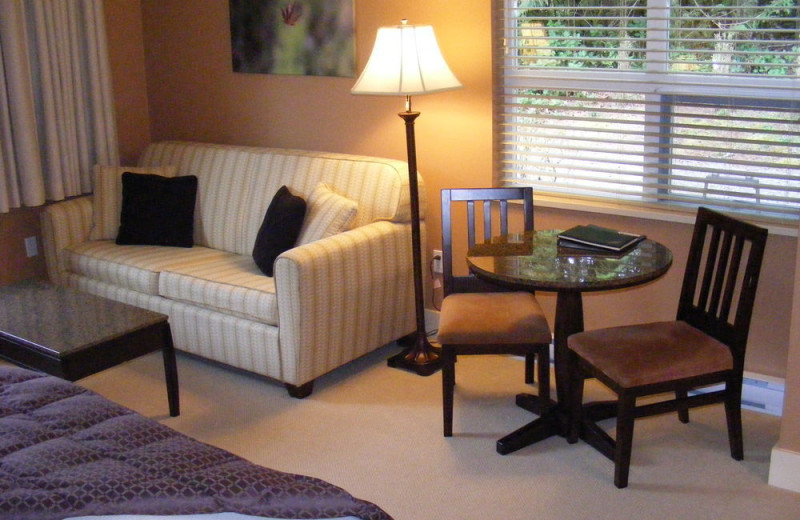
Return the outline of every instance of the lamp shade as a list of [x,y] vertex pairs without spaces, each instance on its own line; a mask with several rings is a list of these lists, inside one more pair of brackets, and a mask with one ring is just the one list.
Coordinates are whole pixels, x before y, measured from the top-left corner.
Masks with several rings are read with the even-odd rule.
[[354,94],[407,96],[424,94],[460,88],[462,85],[450,70],[441,53],[432,26],[426,25],[400,25],[379,28],[373,49],[366,66],[351,91]]

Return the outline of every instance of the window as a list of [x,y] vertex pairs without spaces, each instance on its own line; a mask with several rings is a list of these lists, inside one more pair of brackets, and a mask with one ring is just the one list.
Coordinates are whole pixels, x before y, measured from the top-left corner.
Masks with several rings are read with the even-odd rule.
[[700,205],[747,214],[760,221],[796,221],[800,212],[800,11],[795,0],[496,0],[495,29],[497,78],[496,101],[497,181],[500,185],[531,185],[540,193],[690,212]]

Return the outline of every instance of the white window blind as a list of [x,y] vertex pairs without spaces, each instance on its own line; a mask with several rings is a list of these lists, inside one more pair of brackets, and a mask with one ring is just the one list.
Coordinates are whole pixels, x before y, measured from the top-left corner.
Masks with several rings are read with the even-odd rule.
[[532,185],[538,192],[691,212],[699,205],[748,214],[757,220],[782,221],[797,219],[800,212],[800,16],[797,0],[495,0],[495,26],[497,85],[495,97],[498,183]]

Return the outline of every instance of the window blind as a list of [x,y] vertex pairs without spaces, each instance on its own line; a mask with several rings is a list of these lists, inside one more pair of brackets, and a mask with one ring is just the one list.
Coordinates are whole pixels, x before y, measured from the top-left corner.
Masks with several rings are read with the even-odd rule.
[[795,2],[784,0],[672,0],[495,0],[496,127],[498,184],[534,186],[536,192],[693,212],[698,204],[746,214],[768,221],[797,220],[800,201],[800,20]]

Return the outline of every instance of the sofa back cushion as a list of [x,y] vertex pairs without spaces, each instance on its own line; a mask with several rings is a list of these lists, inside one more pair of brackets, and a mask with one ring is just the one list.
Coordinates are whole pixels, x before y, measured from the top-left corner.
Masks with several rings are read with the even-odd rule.
[[[285,184],[294,193],[307,200],[320,184],[326,184],[336,193],[356,202],[357,209],[352,227],[357,227],[379,220],[407,223],[410,219],[410,203],[407,166],[403,161],[362,156],[307,151],[186,142],[169,141],[150,144],[140,157],[140,166],[174,165],[180,175],[197,175],[198,188],[194,235],[196,244],[250,256],[266,210],[278,189]],[[424,187],[420,184],[420,193],[424,195]],[[421,200],[420,207],[425,209],[425,202]]]
[[297,241],[297,245],[303,245],[352,228],[359,207],[356,202],[338,194],[325,184],[320,184],[313,191],[308,199],[308,208],[302,228]]

